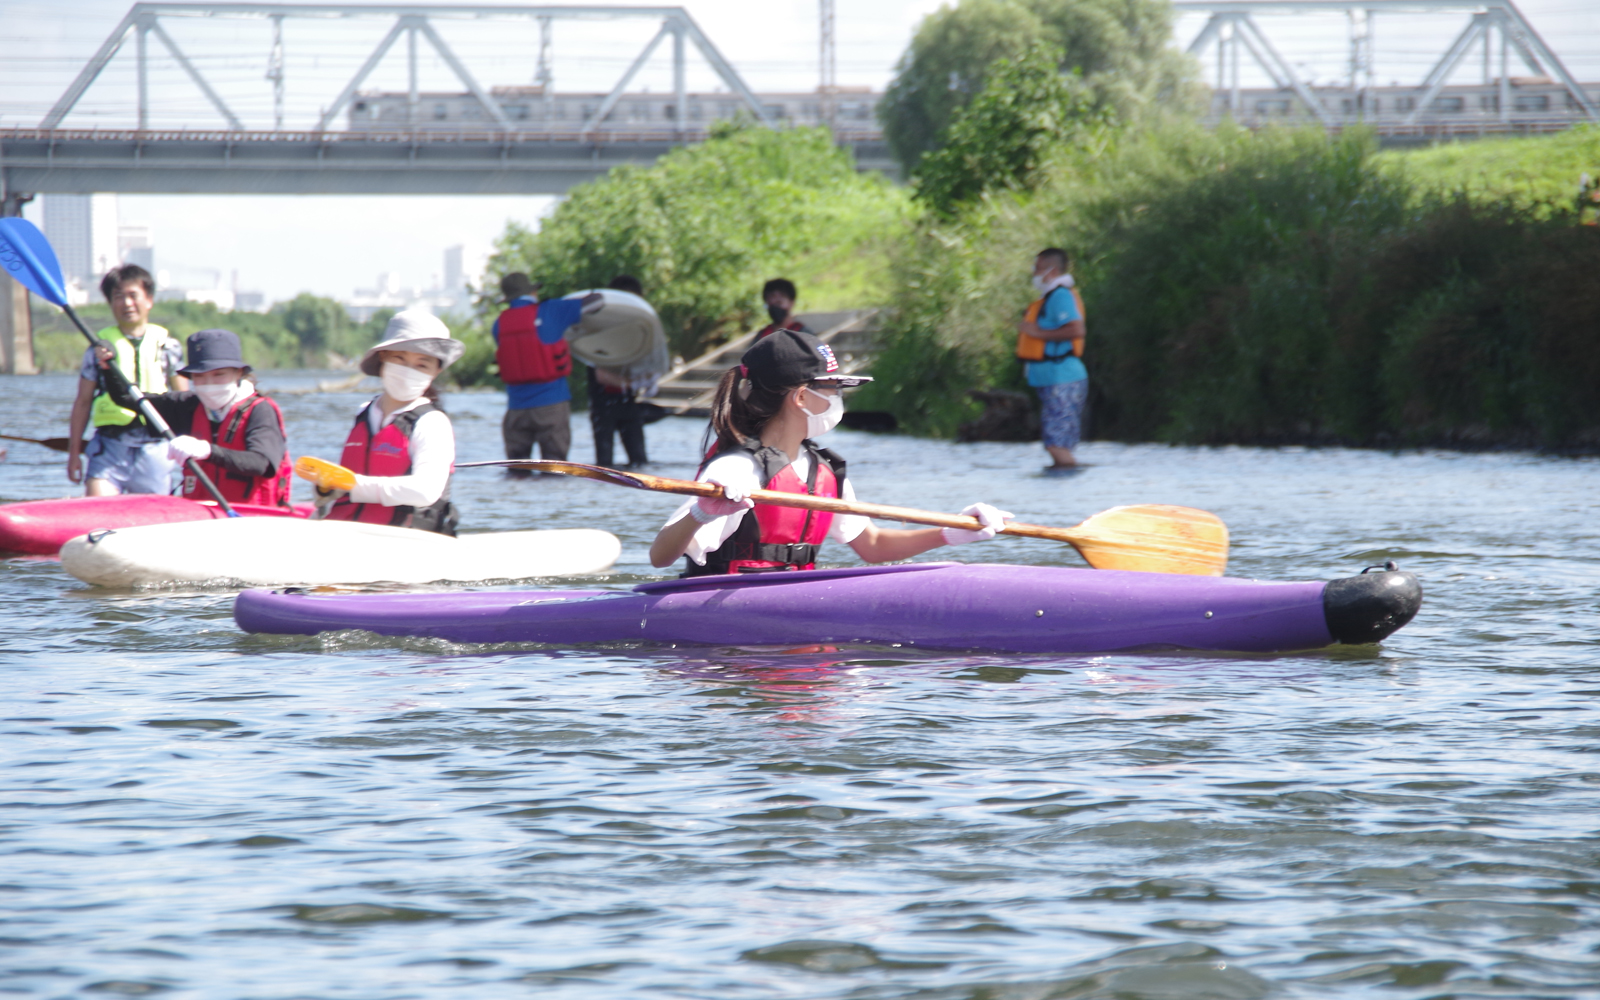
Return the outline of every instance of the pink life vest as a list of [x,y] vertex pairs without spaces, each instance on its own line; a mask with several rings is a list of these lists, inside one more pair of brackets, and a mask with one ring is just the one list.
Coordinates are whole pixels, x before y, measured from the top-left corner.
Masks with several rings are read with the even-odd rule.
[[[359,413],[342,452],[340,464],[359,475],[388,477],[410,475],[413,466],[409,445],[417,421],[424,415],[439,409],[430,403],[402,412],[374,435],[370,430],[367,411],[376,404],[375,400]],[[450,499],[448,480],[444,492],[434,504],[424,508],[352,502],[347,495],[339,498],[329,509],[327,519],[417,528],[454,536],[458,517]]]
[[[833,517],[832,513],[758,503],[741,521],[734,534],[708,557],[704,567],[687,558],[685,576],[809,569],[814,568],[816,556],[830,529]],[[750,439],[739,446],[711,454],[705,464],[724,454],[743,452],[755,462],[763,489],[838,499],[845,477],[846,462],[837,455],[806,440],[801,445],[812,458],[809,480],[802,483],[785,452]]]

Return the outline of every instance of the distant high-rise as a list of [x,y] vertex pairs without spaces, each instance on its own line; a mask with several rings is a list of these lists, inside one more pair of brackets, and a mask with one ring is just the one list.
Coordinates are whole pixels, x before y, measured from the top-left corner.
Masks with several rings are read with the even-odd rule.
[[127,264],[135,264],[154,274],[155,270],[152,231],[148,224],[134,223],[119,226],[117,242],[119,262]]
[[51,194],[41,197],[44,231],[56,252],[66,281],[86,290],[95,289],[101,275],[122,260],[118,239],[118,208],[115,194]]
[[451,296],[457,295],[462,291],[464,284],[464,245],[456,245],[444,249],[444,278],[442,291]]

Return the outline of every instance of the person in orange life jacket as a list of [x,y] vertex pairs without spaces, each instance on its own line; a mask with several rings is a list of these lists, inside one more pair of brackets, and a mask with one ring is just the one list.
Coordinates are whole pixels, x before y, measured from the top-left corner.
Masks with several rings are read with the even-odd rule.
[[983,529],[880,529],[862,515],[840,515],[753,503],[747,496],[756,488],[855,500],[843,459],[811,440],[836,426],[844,412],[841,390],[871,379],[840,375],[831,350],[810,333],[780,330],[753,345],[721,379],[713,402],[707,454],[697,479],[723,486],[723,497],[701,497],[685,503],[659,532],[650,549],[651,564],[661,568],[686,555],[686,576],[719,573],[811,569],[821,543],[828,538],[848,544],[864,560],[875,563],[906,559],[936,547],[990,539],[1012,514],[982,503],[970,505],[962,513],[977,517]]
[[316,484],[318,515],[327,518],[408,527],[454,535],[458,517],[450,499],[450,481],[455,455],[453,428],[447,415],[437,404],[436,377],[463,354],[464,345],[450,336],[449,328],[425,309],[409,309],[396,314],[388,323],[384,341],[367,350],[360,364],[362,373],[381,377],[383,392],[360,409],[337,466],[324,466],[328,474],[296,464],[296,473]]
[[[567,378],[573,368],[566,338],[567,329],[583,315],[603,307],[603,299],[597,293],[578,300],[559,299],[541,302],[537,295],[538,285],[522,272],[506,274],[499,283],[507,305],[492,326],[500,377],[507,387],[507,409],[501,428],[507,459],[530,459],[536,445],[543,460],[566,460],[571,444],[571,394]],[[513,476],[526,476],[532,473],[512,471]]]
[[[253,370],[243,360],[239,337],[226,329],[207,329],[187,338],[187,364],[177,372],[190,379],[192,390],[152,394],[146,397],[177,436],[167,444],[169,460],[181,463],[192,457],[230,503],[286,507],[290,506],[290,472],[283,415],[273,400],[259,394],[253,382],[245,377]],[[193,500],[210,501],[213,496],[186,470],[181,495]],[[134,408],[133,398],[112,385],[110,395],[119,407]],[[97,348],[97,357],[102,367],[114,357],[109,348]]]
[[760,341],[780,329],[814,333],[794,316],[793,310],[797,300],[797,290],[793,282],[781,277],[768,280],[763,287],[762,297],[771,322],[757,332],[755,340]]
[[1054,470],[1075,467],[1073,450],[1080,442],[1083,410],[1088,396],[1087,372],[1081,360],[1086,329],[1072,277],[1068,272],[1070,262],[1066,253],[1058,248],[1047,248],[1034,258],[1033,285],[1043,295],[1036,318],[1024,318],[1018,325],[1018,333],[1046,342],[1042,359],[1028,361],[1025,367],[1027,381],[1038,393],[1042,406],[1041,418],[1043,443],[1052,460]]

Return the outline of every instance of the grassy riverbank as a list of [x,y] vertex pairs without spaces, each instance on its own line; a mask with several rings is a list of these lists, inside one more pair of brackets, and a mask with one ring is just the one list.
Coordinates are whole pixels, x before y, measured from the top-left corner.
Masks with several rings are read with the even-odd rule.
[[1074,255],[1088,315],[1094,437],[1198,443],[1273,442],[1581,448],[1600,447],[1600,399],[1592,388],[1600,371],[1600,230],[1573,224],[1574,170],[1564,189],[1558,179],[1589,154],[1590,132],[1483,147],[1477,161],[1472,146],[1379,156],[1365,136],[1328,139],[1318,132],[1217,130],[1171,125],[1112,137],[1102,149],[1062,151],[1034,193],[993,192],[954,222],[922,221],[897,259],[897,297],[877,383],[857,396],[857,407],[890,409],[914,432],[946,436],[977,412],[967,389],[1020,387],[1020,366],[1011,358],[1015,319],[1033,295],[1026,277],[1035,250],[1062,245]]

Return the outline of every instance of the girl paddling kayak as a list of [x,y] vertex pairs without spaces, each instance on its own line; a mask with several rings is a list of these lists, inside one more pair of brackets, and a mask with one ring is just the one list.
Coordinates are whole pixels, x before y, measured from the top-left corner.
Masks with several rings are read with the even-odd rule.
[[[276,404],[256,390],[237,335],[226,329],[207,329],[187,337],[187,364],[176,373],[191,379],[191,390],[149,394],[147,399],[178,436],[167,443],[167,458],[180,463],[192,457],[230,503],[285,508],[290,507],[290,472],[283,415]],[[181,496],[194,501],[210,501],[213,496],[189,473],[183,478]],[[114,383],[108,383],[108,394],[117,406],[133,409],[137,403]],[[97,348],[97,359],[103,368],[113,356],[107,348]]]
[[452,424],[438,403],[434,381],[441,372],[462,355],[465,345],[451,337],[448,328],[429,312],[415,308],[397,313],[388,323],[384,341],[365,352],[359,370],[382,379],[383,392],[365,405],[357,416],[338,465],[307,456],[297,461],[294,472],[317,486],[319,512],[328,519],[417,528],[454,536],[458,515],[450,500],[450,480],[456,452]]
[[685,576],[812,569],[822,542],[828,538],[847,544],[868,563],[903,560],[937,547],[990,539],[1012,514],[980,502],[963,509],[985,526],[980,531],[954,528],[881,529],[861,515],[840,515],[753,503],[747,494],[760,489],[855,500],[843,459],[811,440],[838,425],[844,411],[841,390],[871,380],[865,377],[841,375],[831,349],[807,332],[780,329],[756,343],[721,380],[714,398],[706,457],[697,479],[722,486],[724,498],[702,497],[685,503],[659,532],[649,552],[653,566],[664,567],[685,555]]

